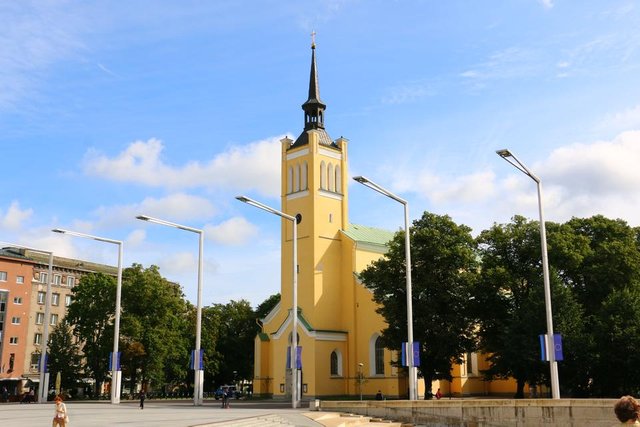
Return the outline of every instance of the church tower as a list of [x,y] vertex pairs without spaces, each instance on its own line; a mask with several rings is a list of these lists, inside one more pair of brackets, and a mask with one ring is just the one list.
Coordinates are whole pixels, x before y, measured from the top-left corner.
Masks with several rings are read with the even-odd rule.
[[[392,354],[380,346],[379,333],[385,326],[368,290],[358,282],[355,273],[383,254],[394,233],[348,224],[348,141],[344,138],[332,139],[325,127],[325,106],[320,97],[315,43],[312,41],[310,75],[307,100],[302,104],[304,127],[297,139],[283,138],[281,142],[281,211],[297,219],[297,305],[298,323],[295,342],[301,348],[297,395],[303,400],[314,397],[355,395],[364,392],[382,390],[388,395],[397,395],[405,388],[391,364]],[[293,340],[293,267],[293,229],[291,220],[282,219],[281,228],[281,301],[262,321],[262,332],[256,336],[254,390],[255,395],[291,397],[290,346]]]

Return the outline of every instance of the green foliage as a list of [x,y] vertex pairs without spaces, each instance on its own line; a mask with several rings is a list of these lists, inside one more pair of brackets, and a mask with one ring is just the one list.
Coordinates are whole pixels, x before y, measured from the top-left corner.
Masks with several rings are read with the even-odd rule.
[[106,380],[108,365],[108,356],[113,347],[113,335],[114,331],[113,322],[115,307],[116,279],[101,273],[91,273],[83,277],[79,284],[73,288],[72,302],[69,307],[66,318],[80,342],[86,359],[85,372],[94,378],[97,387]]
[[81,367],[82,358],[80,354],[80,349],[74,339],[71,328],[65,319],[53,329],[49,337],[48,349],[49,347],[48,367],[50,375],[50,385],[55,384],[55,380],[57,373],[61,373],[61,389],[73,389],[77,384],[82,372]]
[[[419,374],[424,377],[428,396],[432,379],[451,379],[451,363],[462,363],[464,354],[475,349],[474,320],[469,306],[471,293],[477,275],[478,265],[475,252],[475,244],[468,227],[456,224],[447,216],[424,213],[422,217],[414,222],[411,228],[412,292],[414,331],[414,341],[421,342]],[[372,290],[374,301],[380,304],[378,311],[387,322],[387,326],[382,332],[382,339],[386,348],[399,351],[401,342],[407,342],[406,280],[404,231],[394,236],[384,257],[374,262],[359,274],[366,287]]]
[[121,343],[123,376],[131,379],[131,389],[138,381],[145,383],[163,384],[171,378],[180,377],[185,374],[188,366],[184,356],[188,355],[191,347],[182,331],[189,329],[188,312],[183,293],[178,285],[168,281],[161,276],[156,265],[145,269],[138,263],[123,271],[121,330]]

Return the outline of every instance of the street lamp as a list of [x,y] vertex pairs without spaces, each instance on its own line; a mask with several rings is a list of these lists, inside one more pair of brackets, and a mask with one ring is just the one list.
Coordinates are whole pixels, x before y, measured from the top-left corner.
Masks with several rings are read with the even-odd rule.
[[200,363],[201,343],[202,302],[202,291],[203,259],[204,234],[203,230],[178,224],[164,220],[151,217],[144,215],[138,215],[137,219],[171,227],[199,234],[199,249],[197,295],[196,330],[195,350],[193,355],[194,377],[194,406],[201,406],[203,403],[203,392],[204,370]]
[[121,372],[118,361],[120,320],[121,308],[122,269],[123,247],[123,241],[110,239],[73,231],[56,228],[52,230],[53,232],[75,236],[118,245],[118,263],[117,276],[116,299],[114,326],[114,340],[112,357],[111,361],[112,373],[111,398],[111,404],[120,404]]
[[236,199],[240,201],[291,221],[293,227],[292,242],[293,257],[292,260],[292,280],[293,284],[292,297],[292,340],[290,348],[291,356],[291,367],[292,401],[292,408],[297,408],[298,399],[297,376],[297,325],[298,321],[297,310],[297,228],[298,220],[296,217],[289,215],[249,198],[242,196],[237,196]]
[[411,262],[410,253],[410,236],[408,210],[408,202],[380,186],[363,176],[357,176],[352,178],[359,183],[364,185],[400,203],[404,206],[405,249],[406,279],[406,293],[407,319],[408,339],[407,360],[409,375],[409,400],[417,400],[417,370],[414,365],[413,348],[413,325],[412,302]]
[[545,222],[543,217],[541,180],[535,175],[513,154],[508,149],[496,150],[497,154],[517,169],[527,175],[536,183],[537,187],[539,214],[543,275],[547,330],[547,347],[550,366],[551,386],[553,399],[560,399],[559,382],[557,362],[555,358],[554,346],[552,310],[548,260]]
[[363,375],[363,368],[364,364],[361,362],[359,363],[358,364],[359,368],[358,373],[358,383],[359,387],[360,401],[362,401],[362,397],[363,393],[362,388],[364,378]]
[[48,375],[46,375],[46,357],[49,333],[49,321],[51,306],[51,287],[53,279],[52,269],[53,267],[53,252],[41,250],[22,245],[7,243],[10,246],[48,255],[48,275],[45,302],[45,309],[42,342],[41,347],[39,380],[40,386],[38,400],[39,403],[47,403],[48,381]]

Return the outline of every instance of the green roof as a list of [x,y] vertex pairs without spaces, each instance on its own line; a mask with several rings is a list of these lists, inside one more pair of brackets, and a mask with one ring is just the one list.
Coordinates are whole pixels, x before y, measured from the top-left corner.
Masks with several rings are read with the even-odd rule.
[[347,230],[342,230],[346,236],[359,243],[365,243],[387,247],[388,242],[392,240],[395,233],[390,231],[377,228],[354,224],[350,224]]

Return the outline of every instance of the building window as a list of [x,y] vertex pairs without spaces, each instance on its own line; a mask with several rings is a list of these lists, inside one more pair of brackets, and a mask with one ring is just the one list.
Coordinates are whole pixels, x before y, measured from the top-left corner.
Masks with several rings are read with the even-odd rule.
[[302,166],[301,186],[301,190],[307,190],[308,188],[308,163],[305,161]]
[[301,165],[297,164],[294,167],[294,171],[293,184],[294,186],[293,191],[296,192],[300,191],[300,166]]
[[293,192],[293,169],[291,166],[288,168],[287,177],[287,193],[290,194]]
[[15,303],[13,304],[18,304],[18,305],[22,304],[22,298],[20,297],[14,297],[13,302]]
[[52,277],[54,277],[54,284],[60,286],[61,284],[62,278],[60,274],[56,274]]
[[54,326],[57,325],[58,321],[58,314],[51,314],[50,323],[50,325]]
[[40,333],[36,333],[34,336],[34,344],[37,345],[41,345],[42,341],[42,334]]
[[67,283],[68,287],[72,287],[71,288],[75,286],[75,277],[71,276],[67,276]]
[[336,166],[335,171],[335,191],[339,193],[342,193],[342,179],[341,170],[340,166]]
[[12,337],[10,337],[10,339],[9,343],[12,345],[17,345],[18,343],[18,337],[14,336]]
[[[10,353],[9,364],[9,368],[8,372],[13,372],[14,368],[15,358],[15,353]],[[16,341],[17,343],[17,339],[16,337]]]
[[69,307],[71,303],[71,297],[70,295],[66,295],[65,298],[65,307]]
[[327,184],[326,183],[326,165],[324,161],[321,161],[320,168],[320,189],[326,189]]
[[0,281],[7,281],[7,272],[3,271],[0,271]]
[[51,304],[54,306],[58,306],[59,304],[60,294],[58,293],[53,293],[52,295],[52,299]]
[[33,371],[39,371],[40,361],[41,354],[39,353],[32,353],[31,356],[30,369]]
[[18,325],[22,322],[21,321],[20,317],[15,316],[13,317],[12,318],[11,323],[14,325]]
[[37,299],[37,303],[40,304],[45,304],[46,298],[46,293],[44,292],[38,292]]
[[40,283],[45,283],[46,285],[48,277],[48,273],[42,272],[41,271],[39,275]]
[[384,346],[382,345],[382,341],[381,337],[378,337],[375,342],[374,348],[375,354],[374,353],[375,365],[375,375],[384,375]]
[[19,284],[23,284],[24,282],[24,276],[16,276],[16,283]]
[[44,320],[44,313],[40,312],[37,312],[36,315],[36,324],[43,324]]
[[335,191],[335,182],[334,167],[332,163],[329,163],[327,170],[328,185],[327,188],[330,191]]
[[340,353],[338,350],[334,350],[331,354],[330,359],[331,372],[331,376],[341,376],[342,374],[342,358]]

